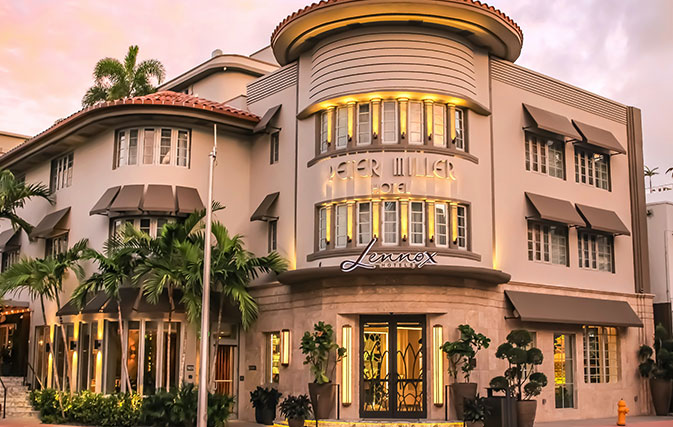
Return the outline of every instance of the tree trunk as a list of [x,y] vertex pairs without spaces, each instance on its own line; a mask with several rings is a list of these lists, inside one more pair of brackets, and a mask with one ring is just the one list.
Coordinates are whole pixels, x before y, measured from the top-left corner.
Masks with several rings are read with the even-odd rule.
[[[61,325],[61,332],[64,343],[64,354],[66,362],[66,372],[64,376],[65,381],[64,382],[64,392],[66,383],[68,383],[68,393],[72,395],[72,380],[71,376],[72,372],[72,364],[68,354],[69,350],[69,344],[67,341],[64,324],[63,323],[62,316],[59,316],[59,321]],[[60,311],[61,307],[58,291],[55,294],[57,305],[57,311]]]
[[[216,363],[215,359],[219,343],[219,337],[221,333],[221,324],[223,307],[224,299],[224,293],[220,291],[220,296],[218,314],[216,335],[214,340],[213,349],[211,354],[210,377],[210,384],[209,388],[211,393],[215,393],[216,389],[215,377],[216,373]],[[202,332],[202,338],[203,336],[203,330]]]
[[[40,296],[44,326],[48,328],[47,330],[48,340],[50,348],[49,353],[51,353],[53,375],[55,379],[58,392],[61,389],[60,382],[58,378],[58,374],[55,360],[54,345],[51,332],[49,326],[47,322],[46,314],[44,306],[44,301],[43,296]],[[62,417],[65,418],[64,410],[60,393],[57,393],[58,400],[61,413]]]
[[170,306],[168,319],[168,323],[167,344],[165,358],[166,356],[166,376],[165,380],[166,388],[167,392],[170,388],[170,379],[171,375],[170,368],[171,345],[172,319],[172,315],[174,307],[173,300],[172,292],[172,288],[170,285],[167,290],[169,301]]
[[121,348],[121,375],[126,378],[127,390],[126,390],[129,394],[132,390],[128,369],[127,360],[127,344],[124,333],[122,317],[122,313],[119,298],[117,296],[118,317],[119,323],[119,329]]

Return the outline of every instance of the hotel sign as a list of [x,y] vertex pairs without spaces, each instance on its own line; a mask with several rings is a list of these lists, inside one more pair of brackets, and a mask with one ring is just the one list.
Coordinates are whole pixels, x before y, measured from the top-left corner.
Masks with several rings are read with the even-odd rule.
[[432,265],[437,264],[436,258],[437,252],[422,251],[416,252],[387,253],[385,252],[370,252],[378,238],[373,238],[356,260],[346,260],[341,263],[340,267],[341,271],[346,273],[354,271],[359,268],[367,269],[371,270],[377,268],[421,268],[426,265]]

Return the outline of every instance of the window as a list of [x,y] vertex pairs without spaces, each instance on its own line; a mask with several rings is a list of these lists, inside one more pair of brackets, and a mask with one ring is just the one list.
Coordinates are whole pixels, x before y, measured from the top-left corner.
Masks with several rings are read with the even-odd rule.
[[371,107],[369,103],[364,104],[358,104],[358,128],[357,145],[369,145],[371,142]]
[[364,245],[368,244],[371,240],[372,236],[372,217],[371,202],[361,202],[357,204],[358,214],[358,232],[357,245]]
[[464,120],[464,110],[455,107],[455,114],[454,118],[455,128],[455,139],[454,141],[456,149],[463,151],[465,150],[465,143]]
[[270,139],[270,164],[273,164],[278,163],[279,159],[279,132],[275,132],[271,134]]
[[2,254],[2,273],[8,269],[19,260],[20,256],[20,249],[13,249],[15,250],[4,251]]
[[575,172],[576,182],[591,185],[602,189],[609,190],[610,186],[609,159],[609,155],[590,151],[582,149],[576,147],[575,152]]
[[448,205],[445,203],[435,203],[435,245],[443,247],[448,247],[449,239],[448,232],[449,228],[449,224]]
[[328,148],[329,141],[328,136],[329,138],[329,119],[328,115],[331,113],[328,111],[326,111],[321,114],[320,119],[320,152],[323,153],[327,152]]
[[528,224],[528,260],[563,265],[568,265],[567,227],[563,226],[545,224],[529,221]]
[[565,175],[564,146],[563,141],[551,139],[546,139],[526,132],[525,150],[526,170],[537,172],[559,178],[564,179]]
[[267,380],[272,384],[278,384],[279,382],[280,365],[281,347],[281,340],[279,332],[273,332],[268,334],[267,361]]
[[613,383],[618,381],[618,368],[617,350],[618,340],[617,329],[613,327],[583,326],[584,338],[584,377],[585,383]]
[[111,221],[111,236],[122,233],[127,223],[132,224],[134,228],[147,234],[154,238],[161,234],[164,225],[170,222],[175,222],[174,218],[158,217],[145,217],[141,218],[117,218]]
[[138,129],[133,129],[129,131],[128,148],[128,152],[127,165],[137,165],[138,149]]
[[341,204],[336,206],[335,218],[335,237],[336,235],[335,246],[337,248],[346,248],[348,241],[347,226],[348,218],[348,206],[345,204]]
[[578,259],[580,268],[603,271],[614,272],[614,267],[613,236],[585,231],[578,231]]
[[422,115],[423,111],[423,104],[420,102],[409,102],[408,125],[408,140],[409,144],[421,145],[424,143],[423,136],[423,119]]
[[168,128],[155,129],[151,128],[143,128],[139,129],[128,129],[118,131],[115,146],[115,154],[114,167],[137,165],[138,161],[139,140],[143,142],[142,147],[142,164],[149,165],[175,165],[183,167],[189,167],[190,155],[190,138],[188,130]]
[[143,143],[143,164],[154,164],[154,153],[155,139],[154,141],[155,129],[144,129],[143,134],[144,134]]
[[460,249],[467,249],[467,211],[466,206],[460,205],[456,205],[456,226],[457,234],[454,238],[456,243],[456,246]]
[[177,135],[177,145],[176,162],[177,166],[185,167],[189,167],[190,155],[190,142],[189,133],[184,130],[178,130]]
[[48,257],[54,257],[59,254],[65,253],[67,251],[68,241],[68,233],[55,237],[46,239],[45,244],[45,255]]
[[575,395],[574,390],[575,360],[574,354],[575,342],[575,336],[567,334],[554,334],[554,374],[555,396],[555,408],[574,408]]
[[275,251],[277,248],[277,226],[278,220],[272,220],[268,222],[268,252]]
[[425,202],[410,202],[410,216],[409,221],[410,237],[409,235],[411,245],[423,245],[425,242]]
[[382,107],[383,111],[382,116],[382,144],[395,144],[398,142],[397,119],[397,101],[382,101]]
[[336,109],[336,149],[343,149],[347,147],[348,141],[348,107],[340,107]]
[[446,146],[445,132],[445,128],[446,106],[442,104],[433,104],[433,122],[432,137],[434,146]]
[[164,165],[171,165],[171,129],[161,129],[160,137],[159,156],[159,164]]
[[319,213],[319,217],[318,221],[319,221],[318,227],[319,231],[319,250],[326,250],[328,242],[327,239],[327,208],[320,208]]
[[52,160],[51,166],[50,187],[50,191],[53,192],[65,188],[70,187],[72,183],[73,164],[74,156],[72,152],[66,155],[56,159]]
[[383,244],[398,244],[398,201],[383,201]]

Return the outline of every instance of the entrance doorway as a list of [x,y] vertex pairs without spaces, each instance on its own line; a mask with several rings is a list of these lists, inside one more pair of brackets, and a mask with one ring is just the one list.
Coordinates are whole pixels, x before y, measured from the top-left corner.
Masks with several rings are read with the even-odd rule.
[[234,395],[234,352],[236,347],[233,345],[225,345],[219,344],[217,350],[215,364],[215,391],[217,394]]
[[360,385],[360,415],[364,418],[425,418],[427,414],[426,402],[425,349],[426,326],[424,316],[361,316]]

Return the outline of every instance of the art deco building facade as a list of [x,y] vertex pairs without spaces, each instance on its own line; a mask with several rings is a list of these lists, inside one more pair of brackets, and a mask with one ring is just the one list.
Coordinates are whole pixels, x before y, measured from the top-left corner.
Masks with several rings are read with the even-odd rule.
[[[219,391],[238,395],[238,417],[251,419],[248,392],[259,385],[272,383],[284,393],[306,393],[310,377],[298,347],[300,336],[320,320],[333,324],[348,354],[335,372],[341,419],[384,418],[443,419],[448,404],[444,390],[450,379],[438,345],[457,336],[457,325],[468,323],[498,345],[513,328],[535,331],[535,343],[546,355],[540,368],[551,380],[538,399],[538,421],[612,416],[617,401],[624,397],[633,414],[649,412],[649,395],[637,373],[636,350],[652,336],[652,299],[649,293],[640,111],[515,65],[524,41],[521,29],[502,12],[470,0],[332,0],[307,7],[282,21],[273,33],[270,47],[247,57],[214,52],[212,58],[163,85],[158,94],[100,104],[70,116],[0,158],[0,165],[33,182],[50,183],[57,204],[36,201],[21,213],[37,227],[32,237],[5,233],[3,263],[21,255],[44,256],[86,237],[96,249],[126,220],[150,234],[203,205],[207,191],[207,169],[214,124],[218,125],[219,154],[215,171],[215,198],[227,207],[215,215],[233,232],[245,234],[247,247],[259,256],[275,249],[290,261],[290,271],[255,282],[252,292],[260,306],[260,319],[246,332],[230,314],[225,334],[217,338],[216,379]],[[120,377],[116,306],[101,296],[82,309],[46,307],[49,326],[42,325],[39,301],[31,301],[30,360],[38,376],[50,382],[72,359],[73,388],[107,392],[126,387]],[[160,384],[197,381],[196,327],[185,323],[184,310],[177,306],[169,329],[167,300],[151,306],[129,288],[123,304],[132,387],[149,394]],[[490,379],[506,369],[492,348],[480,353],[474,376],[483,395]],[[48,369],[45,337],[56,326],[65,328],[69,343],[57,342],[54,352],[60,371]],[[72,277],[65,288],[71,292],[76,283]]]

